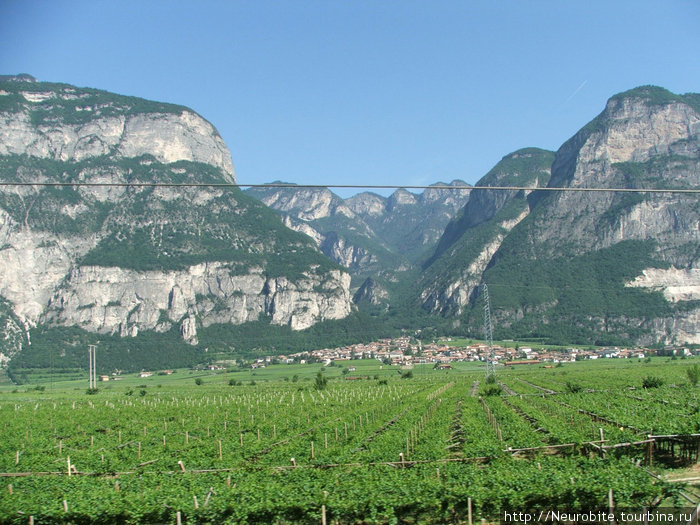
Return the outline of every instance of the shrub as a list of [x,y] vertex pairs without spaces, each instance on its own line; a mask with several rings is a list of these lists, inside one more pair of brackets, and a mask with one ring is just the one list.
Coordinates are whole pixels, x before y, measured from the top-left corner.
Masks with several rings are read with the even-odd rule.
[[642,387],[646,389],[657,388],[663,385],[663,379],[655,376],[646,376],[642,381]]
[[480,390],[480,394],[482,397],[495,396],[500,396],[502,393],[502,387],[497,384],[485,384]]
[[569,382],[566,383],[566,388],[567,392],[572,393],[578,393],[582,391],[583,391],[583,387],[580,385],[575,383]]

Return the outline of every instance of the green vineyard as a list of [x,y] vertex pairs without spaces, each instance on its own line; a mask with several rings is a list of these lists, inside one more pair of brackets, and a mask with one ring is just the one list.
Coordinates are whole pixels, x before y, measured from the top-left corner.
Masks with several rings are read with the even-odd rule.
[[[281,380],[242,385],[222,373],[201,384],[188,379],[156,386],[111,385],[90,396],[81,387],[0,393],[0,472],[5,482],[0,499],[0,523],[213,523],[462,523],[499,520],[502,511],[557,507],[575,510],[607,509],[612,502],[616,507],[635,508],[690,504],[680,485],[666,482],[655,473],[697,464],[700,414],[697,388],[688,382],[686,371],[692,362],[570,364],[559,368],[499,369],[496,382],[488,385],[482,373],[469,369],[391,376],[292,382]],[[642,387],[650,375],[658,380],[654,388]]]

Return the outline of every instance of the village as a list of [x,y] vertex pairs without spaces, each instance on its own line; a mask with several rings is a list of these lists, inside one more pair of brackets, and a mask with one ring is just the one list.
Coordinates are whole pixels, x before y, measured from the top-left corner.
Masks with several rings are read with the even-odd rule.
[[[196,368],[217,371],[227,370],[232,363],[246,368],[259,369],[272,365],[286,365],[320,363],[326,366],[339,365],[347,361],[349,372],[355,371],[350,361],[354,360],[371,359],[390,365],[411,368],[415,365],[432,365],[436,368],[449,369],[457,362],[486,362],[491,352],[489,345],[479,342],[463,345],[449,337],[425,344],[419,340],[405,336],[397,338],[388,338],[365,344],[357,344],[331,349],[327,348],[284,355],[271,355],[247,361],[223,361]],[[511,342],[512,346],[493,345],[492,361],[501,366],[531,366],[538,365],[546,367],[586,360],[609,359],[646,359],[653,356],[686,357],[699,354],[697,350],[692,351],[685,347],[668,346],[662,349],[603,347],[594,349],[570,348],[535,348]],[[143,370],[137,375],[142,378],[158,375],[172,375],[174,370],[148,371]],[[122,374],[116,373],[111,376],[100,376],[100,381],[118,380]]]
[[[307,351],[286,355],[260,357],[250,365],[254,368],[260,368],[272,363],[286,364],[320,362],[326,365],[340,361],[348,361],[360,359],[375,359],[387,364],[408,367],[418,364],[432,364],[446,368],[455,362],[473,362],[486,361],[492,350],[486,343],[475,343],[464,346],[457,346],[450,337],[437,342],[424,344],[420,341],[405,336],[400,338],[385,339],[365,344],[356,344],[339,348]],[[576,348],[556,349],[536,349],[515,344],[511,347],[493,346],[493,359],[498,363],[508,366],[551,364],[588,360],[612,358],[627,359],[633,358],[642,359],[655,355],[682,356],[692,355],[689,349],[668,347],[662,350],[643,348],[625,348],[609,347],[592,350]]]

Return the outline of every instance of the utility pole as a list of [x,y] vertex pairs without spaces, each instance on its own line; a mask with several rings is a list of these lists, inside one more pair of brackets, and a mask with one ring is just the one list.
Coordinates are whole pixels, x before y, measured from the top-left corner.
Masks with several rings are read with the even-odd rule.
[[489,293],[487,284],[483,283],[484,307],[484,327],[485,339],[488,346],[488,353],[486,359],[486,365],[485,374],[487,378],[492,375],[495,375],[495,355],[493,343],[492,328]]
[[88,345],[89,361],[89,389],[93,390],[97,388],[96,383],[96,345]]

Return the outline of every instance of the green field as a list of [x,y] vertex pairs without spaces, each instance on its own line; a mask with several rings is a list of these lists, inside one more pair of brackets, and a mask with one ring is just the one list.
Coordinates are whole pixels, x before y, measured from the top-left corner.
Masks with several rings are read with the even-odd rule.
[[466,523],[470,504],[473,520],[498,521],[504,509],[560,508],[583,510],[606,508],[611,489],[616,507],[635,508],[680,504],[679,487],[649,475],[692,465],[697,459],[697,448],[677,447],[671,455],[662,442],[631,445],[652,435],[700,433],[700,399],[686,372],[699,360],[656,358],[649,360],[600,360],[547,368],[539,366],[497,370],[497,381],[489,382],[475,363],[456,363],[452,370],[438,371],[426,364],[408,371],[373,360],[336,362],[332,365],[273,365],[254,370],[199,371],[177,370],[174,374],[141,378],[134,374],[99,385],[98,393],[86,394],[87,379],[48,382],[26,386],[0,385],[0,472],[7,482],[0,499],[0,523],[73,523],[175,523],[179,516],[182,523],[321,523],[323,513],[328,523]]

